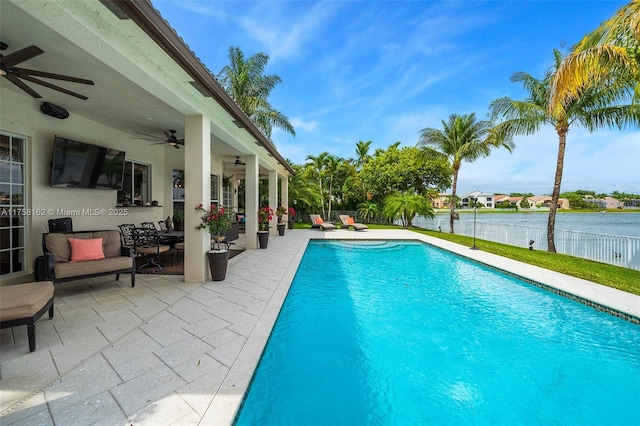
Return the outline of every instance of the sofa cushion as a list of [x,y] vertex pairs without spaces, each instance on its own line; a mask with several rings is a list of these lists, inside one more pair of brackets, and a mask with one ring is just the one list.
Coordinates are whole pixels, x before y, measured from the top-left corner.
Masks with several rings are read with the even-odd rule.
[[48,252],[52,253],[56,263],[65,263],[71,261],[71,249],[68,238],[83,239],[93,239],[102,238],[103,252],[106,258],[120,256],[121,252],[120,232],[117,230],[108,230],[104,231],[64,233],[51,233],[45,234],[45,244]]
[[103,238],[103,250],[105,257],[117,257],[121,255],[121,245],[120,232],[117,230],[109,230],[105,231],[99,231],[93,232],[92,238]]
[[0,287],[0,321],[7,321],[11,320],[31,317],[41,310],[54,295],[54,284],[50,281],[43,281],[41,282],[34,282]]
[[102,245],[102,238],[88,239],[84,239],[68,238],[71,248],[71,256],[70,263],[84,261],[104,259],[105,257]]
[[67,237],[68,234],[56,233],[50,233],[45,235],[45,242],[46,248],[48,252],[53,254],[55,263],[65,262],[69,262],[71,257],[71,251],[69,243]]
[[129,269],[133,268],[133,261],[131,257],[123,256],[116,257],[107,257],[103,259],[71,263],[55,263],[54,268],[55,278],[60,279],[86,275],[93,275],[113,271]]

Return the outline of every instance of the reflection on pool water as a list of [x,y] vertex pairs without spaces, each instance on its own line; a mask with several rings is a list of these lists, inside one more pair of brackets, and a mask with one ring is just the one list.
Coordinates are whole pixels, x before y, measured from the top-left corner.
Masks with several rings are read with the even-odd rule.
[[237,425],[479,424],[639,424],[638,396],[640,392],[640,327],[423,243],[371,241],[310,241],[237,419]]

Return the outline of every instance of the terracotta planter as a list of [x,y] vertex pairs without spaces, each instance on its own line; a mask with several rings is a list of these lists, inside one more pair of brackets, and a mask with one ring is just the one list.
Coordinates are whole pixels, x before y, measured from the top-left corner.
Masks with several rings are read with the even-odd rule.
[[286,227],[285,229],[286,224],[283,221],[282,223],[278,223],[277,226],[278,235],[280,236],[284,236]]
[[209,264],[211,275],[213,281],[221,281],[225,279],[226,275],[227,268],[229,256],[229,251],[225,250],[217,251],[212,250],[207,252],[207,256]]
[[268,245],[269,233],[268,231],[258,231],[258,238],[259,248],[262,249],[266,249]]

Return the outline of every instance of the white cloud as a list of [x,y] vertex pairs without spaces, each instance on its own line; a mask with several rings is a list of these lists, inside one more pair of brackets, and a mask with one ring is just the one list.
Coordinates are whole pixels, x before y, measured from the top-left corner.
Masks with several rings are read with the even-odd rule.
[[306,121],[299,117],[294,117],[290,119],[290,123],[292,124],[296,131],[296,133],[301,130],[307,132],[311,132],[315,130],[318,126],[318,121]]
[[305,44],[320,37],[319,32],[323,29],[325,24],[333,15],[339,7],[339,2],[319,2],[298,15],[298,10],[290,5],[280,5],[276,2],[265,2],[250,10],[246,10],[244,16],[240,20],[242,26],[249,36],[259,41],[265,47],[265,52],[274,60],[296,56],[303,51]]
[[[583,129],[575,127],[569,131],[565,153],[561,191],[572,191],[580,189],[606,193],[616,190],[636,193],[640,192],[640,144],[637,133],[602,130],[590,134]],[[516,148],[511,155],[505,149],[494,150],[490,157],[479,159],[472,163],[464,163],[460,171],[459,188],[463,188],[463,192],[477,189],[488,192],[532,192],[536,194],[550,194],[553,188],[558,150],[558,137],[554,129],[546,127],[534,135],[515,137]]]

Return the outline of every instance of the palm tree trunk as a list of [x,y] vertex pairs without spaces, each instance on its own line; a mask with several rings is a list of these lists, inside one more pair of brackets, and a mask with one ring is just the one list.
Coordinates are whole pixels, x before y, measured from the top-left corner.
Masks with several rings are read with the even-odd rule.
[[560,192],[566,143],[566,135],[569,127],[557,125],[556,129],[559,136],[559,144],[557,160],[556,170],[548,221],[547,230],[547,243],[549,252],[556,252],[555,241],[555,222]]
[[457,170],[454,165],[454,167],[454,173],[453,178],[452,191],[450,203],[450,233],[454,233],[454,225],[455,205],[455,201],[457,188],[458,168]]
[[332,179],[331,177],[329,185],[328,204],[328,215],[326,219],[329,220],[331,216],[332,202]]
[[320,196],[322,211],[322,218],[326,220],[327,218],[326,219],[325,209],[323,192],[322,181],[321,176],[319,179],[319,184]]

